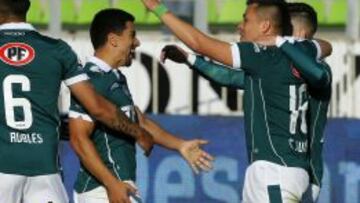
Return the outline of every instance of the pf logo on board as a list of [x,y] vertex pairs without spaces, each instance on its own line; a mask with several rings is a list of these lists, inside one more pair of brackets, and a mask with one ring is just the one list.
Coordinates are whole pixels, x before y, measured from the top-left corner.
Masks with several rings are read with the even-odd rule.
[[14,42],[16,43],[8,43],[0,47],[0,58],[3,62],[13,66],[22,66],[27,64],[31,62],[35,57],[35,53],[34,49],[30,46],[24,43],[18,43]]

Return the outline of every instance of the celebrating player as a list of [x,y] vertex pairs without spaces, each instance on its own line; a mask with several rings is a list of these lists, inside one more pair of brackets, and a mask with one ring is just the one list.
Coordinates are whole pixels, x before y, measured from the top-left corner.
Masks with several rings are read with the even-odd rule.
[[[241,67],[245,73],[244,86],[245,90],[244,99],[244,108],[248,154],[251,164],[246,171],[243,195],[243,202],[299,202],[309,184],[307,147],[308,141],[308,130],[306,116],[309,96],[302,78],[298,70],[293,67],[291,62],[281,50],[274,47],[265,47],[244,41],[255,41],[261,38],[287,34],[290,19],[284,8],[284,4],[267,1],[252,2],[247,8],[243,21],[239,26],[242,42],[232,45],[209,37],[187,24],[181,21],[173,15],[157,0],[143,0],[144,4],[151,10],[160,17],[163,22],[173,31],[176,36],[197,53],[207,56],[228,66]],[[300,44],[312,53],[314,58],[318,54],[314,45],[306,41]],[[313,77],[321,82],[324,77],[324,71],[315,70],[320,74]],[[286,41],[279,37],[278,45],[282,46]],[[314,72],[307,66],[306,71]]]
[[[130,66],[136,49],[139,45],[134,26],[134,17],[127,12],[117,9],[107,9],[99,12],[95,15],[90,28],[90,36],[95,52],[94,56],[90,58],[84,68],[96,90],[115,104],[134,122],[139,121],[140,125],[152,134],[155,143],[172,150],[177,150],[190,165],[196,173],[201,169],[210,171],[213,158],[199,147],[207,142],[203,140],[191,140],[187,141],[178,138],[163,129],[139,111],[134,105],[125,77],[118,68]],[[125,203],[141,201],[134,182],[136,170],[135,149],[135,140],[124,133],[119,134],[98,123],[79,105],[74,100],[71,106],[69,126],[71,143],[81,160],[82,165],[75,184],[75,198],[78,203],[101,203],[114,202]]]
[[[306,194],[304,202],[315,202],[318,198],[320,190],[323,172],[322,149],[324,136],[323,133],[327,118],[327,112],[329,103],[331,96],[331,78],[332,74],[330,68],[324,61],[320,61],[307,55],[301,48],[298,43],[292,44],[288,42],[279,47],[289,57],[290,57],[302,76],[308,82],[310,95],[309,104],[309,114],[307,115],[309,120],[309,138],[310,168],[309,173],[310,177],[311,189]],[[188,64],[190,68],[196,71],[204,77],[221,85],[240,89],[244,89],[245,72],[237,69],[231,69],[223,65],[206,60],[203,57],[187,53],[182,49],[173,45],[167,45],[162,52],[162,61],[165,61],[167,58],[179,63]],[[317,29],[317,15],[312,7],[304,3],[289,3],[288,5],[292,23],[294,28],[293,36],[302,39],[313,37]],[[270,45],[275,45],[275,36],[272,39],[268,38],[264,42],[264,38],[260,43]]]
[[118,111],[115,106],[96,93],[90,83],[86,81],[88,77],[83,71],[76,55],[65,42],[44,36],[37,32],[32,25],[26,23],[26,14],[30,6],[30,0],[0,0],[0,44],[1,48],[0,61],[1,70],[0,74],[1,86],[0,98],[2,107],[0,111],[1,116],[0,127],[2,133],[0,137],[0,203],[23,203],[46,202],[67,203],[68,199],[60,177],[58,173],[58,139],[59,115],[57,102],[62,79],[70,89],[72,93],[89,112],[95,118],[114,130],[125,133],[134,138],[147,153],[151,151],[153,140],[150,134],[135,123],[129,121],[122,111]]

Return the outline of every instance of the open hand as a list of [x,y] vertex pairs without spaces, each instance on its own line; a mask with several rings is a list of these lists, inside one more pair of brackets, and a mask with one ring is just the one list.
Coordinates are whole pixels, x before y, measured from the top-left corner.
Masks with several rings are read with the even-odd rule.
[[202,147],[201,146],[206,144],[209,142],[205,140],[195,139],[193,140],[185,141],[180,148],[180,152],[183,157],[188,163],[196,174],[197,174],[201,171],[199,170],[207,171],[211,170],[213,168],[212,161],[215,159],[209,154],[200,148]]

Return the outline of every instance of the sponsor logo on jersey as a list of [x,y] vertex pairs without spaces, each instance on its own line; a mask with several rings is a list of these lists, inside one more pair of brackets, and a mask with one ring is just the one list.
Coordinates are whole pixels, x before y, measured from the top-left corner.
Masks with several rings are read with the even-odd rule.
[[22,66],[27,64],[31,62],[35,57],[35,53],[34,49],[30,46],[24,43],[19,43],[15,42],[13,43],[8,43],[0,47],[0,58],[3,62],[13,66]]
[[302,79],[301,76],[300,72],[293,66],[291,68],[293,76],[296,77],[296,78],[301,80]]

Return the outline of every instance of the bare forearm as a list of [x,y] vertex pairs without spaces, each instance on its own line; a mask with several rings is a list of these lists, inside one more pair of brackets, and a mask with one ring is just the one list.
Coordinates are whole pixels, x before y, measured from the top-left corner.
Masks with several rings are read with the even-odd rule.
[[153,135],[153,136],[155,143],[164,147],[171,150],[179,150],[181,145],[185,141],[175,136],[168,132],[150,119],[146,118],[142,127],[144,128]]
[[113,104],[97,93],[92,85],[88,82],[82,82],[69,87],[72,93],[81,104],[89,113],[93,117],[98,120],[104,124],[108,127],[116,131],[121,132],[136,139],[143,133],[143,129],[142,129],[135,123],[131,122],[123,112],[117,109],[117,107]]
[[135,123],[130,121],[126,115],[120,110],[113,107],[110,107],[110,112],[114,112],[110,114],[106,114],[103,116],[99,116],[97,119],[103,123],[108,127],[115,130],[123,133],[136,139],[141,136],[142,132],[143,134],[143,129],[141,129],[139,125]]
[[191,49],[195,52],[208,57],[229,66],[233,66],[232,56],[231,51],[231,46],[229,43],[218,40],[214,38],[208,36],[203,33],[189,24],[183,21],[171,13],[170,12],[163,15],[161,19],[166,26],[184,43]]

